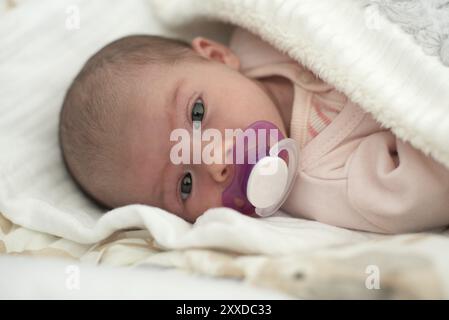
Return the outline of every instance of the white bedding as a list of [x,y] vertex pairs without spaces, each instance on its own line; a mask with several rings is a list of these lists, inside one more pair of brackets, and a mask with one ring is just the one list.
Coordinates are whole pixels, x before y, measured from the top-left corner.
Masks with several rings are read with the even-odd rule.
[[[416,266],[418,274],[424,272],[440,282],[409,282],[401,278],[388,284],[393,288],[378,294],[381,298],[390,293],[397,297],[449,297],[449,282],[443,271],[448,265],[446,257],[438,254],[449,249],[448,237],[430,234],[390,237],[342,229],[314,222],[279,215],[266,219],[252,219],[225,208],[209,210],[193,225],[157,208],[138,205],[124,207],[104,213],[81,194],[70,179],[63,166],[57,144],[57,128],[58,114],[64,93],[72,78],[90,54],[106,43],[123,35],[133,33],[181,34],[179,29],[167,30],[156,21],[146,0],[40,1],[22,0],[13,8],[2,7],[0,17],[0,213],[16,225],[12,232],[0,239],[0,253],[2,242],[7,253],[18,253],[33,249],[32,241],[37,241],[33,248],[43,249],[49,235],[63,238],[66,250],[83,247],[78,257],[89,259],[88,245],[95,245],[118,230],[135,227],[144,229],[160,251],[156,252],[149,250],[132,263],[174,266],[216,276],[234,275],[252,282],[277,288],[298,296],[323,297],[327,292],[331,298],[339,295],[337,291],[326,291],[342,274],[346,280],[351,273],[355,277],[348,285],[358,290],[345,292],[350,297],[359,294],[365,297],[374,296],[364,287],[365,267],[377,262],[393,275],[404,268]],[[228,29],[223,26],[212,27],[194,26],[191,30],[182,26],[183,36],[187,38],[195,33],[214,38],[226,39]],[[418,55],[418,61],[425,62],[427,69],[441,76],[435,79],[437,87],[429,92],[433,96],[447,85],[443,81],[448,72],[438,70],[436,59]],[[66,11],[69,5],[77,5],[81,14],[80,29],[69,30],[64,26],[68,15]],[[125,246],[116,246],[109,254],[115,265],[128,265],[130,253]],[[297,268],[306,271],[320,270],[298,284],[290,280]],[[429,148],[446,161],[448,149],[442,148],[440,135]],[[192,5],[196,3],[197,15],[187,10],[179,16],[181,22],[193,17],[201,18],[200,2],[191,1]],[[387,257],[403,255],[412,265],[397,265]],[[429,290],[407,290],[406,285],[417,285]],[[399,124],[406,126],[415,125],[410,117]],[[367,97],[354,87],[353,93],[356,98]],[[308,63],[316,68],[319,64],[308,56]],[[427,142],[412,134],[418,145]],[[335,84],[343,86],[349,84],[343,78]],[[374,253],[371,260],[363,258],[364,253]],[[338,269],[325,269],[335,263]],[[339,264],[341,260],[349,259],[347,264]],[[443,134],[448,128],[438,127]],[[205,13],[213,7],[204,6]],[[385,112],[386,119],[395,120]],[[332,74],[323,72],[324,77]]]
[[148,266],[137,268],[116,268],[104,266],[96,267],[90,264],[44,258],[39,259],[27,257],[12,257],[2,256],[0,260],[0,299],[160,299],[193,300],[253,299],[257,300],[270,299],[289,299],[289,296],[272,290],[258,288],[231,279],[220,279],[191,274],[178,270],[170,270]]

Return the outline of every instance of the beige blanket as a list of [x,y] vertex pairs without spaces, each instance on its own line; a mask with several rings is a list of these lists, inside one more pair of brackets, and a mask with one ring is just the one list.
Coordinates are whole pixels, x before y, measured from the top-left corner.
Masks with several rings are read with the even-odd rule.
[[439,235],[430,233],[410,234],[398,236],[382,236],[353,245],[342,245],[323,251],[281,255],[262,255],[240,254],[230,252],[204,249],[166,250],[161,249],[147,230],[135,230],[119,231],[95,245],[83,245],[54,236],[30,230],[13,224],[0,214],[0,253],[41,257],[58,257],[70,259],[77,259],[99,265],[132,266],[147,264],[179,268],[210,276],[235,278],[260,286],[276,289],[298,298],[351,299],[403,299],[421,298],[430,299],[449,298],[449,260],[444,256],[449,249],[449,229]]

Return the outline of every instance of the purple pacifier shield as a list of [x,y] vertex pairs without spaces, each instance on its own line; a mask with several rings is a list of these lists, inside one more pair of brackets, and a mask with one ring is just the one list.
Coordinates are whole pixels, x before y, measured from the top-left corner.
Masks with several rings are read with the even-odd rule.
[[248,179],[252,169],[257,162],[262,158],[268,155],[271,147],[280,140],[285,138],[277,126],[270,122],[266,121],[256,121],[236,136],[232,150],[232,155],[226,155],[232,157],[233,171],[232,181],[227,187],[222,194],[222,201],[224,206],[234,209],[244,214],[249,215],[255,212],[255,207],[249,201],[246,194]]

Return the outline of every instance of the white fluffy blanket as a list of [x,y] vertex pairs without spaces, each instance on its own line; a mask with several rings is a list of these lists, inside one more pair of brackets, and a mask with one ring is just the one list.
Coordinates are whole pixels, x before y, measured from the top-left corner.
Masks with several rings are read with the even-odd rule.
[[[345,93],[354,101],[373,114],[385,127],[390,128],[398,136],[449,166],[449,68],[445,67],[442,60],[447,61],[449,25],[449,6],[447,1],[438,0],[404,1],[374,0],[214,0],[207,1],[195,0],[152,0],[160,17],[167,25],[178,27],[199,19],[215,19],[239,25],[257,34],[277,48],[303,63],[323,79]],[[425,53],[441,53],[441,58],[429,55]],[[396,24],[389,21],[381,12],[385,12]],[[400,27],[414,35],[406,34]]]

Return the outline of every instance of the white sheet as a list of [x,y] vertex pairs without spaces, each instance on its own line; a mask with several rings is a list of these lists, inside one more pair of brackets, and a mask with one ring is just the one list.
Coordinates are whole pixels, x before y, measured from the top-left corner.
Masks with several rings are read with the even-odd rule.
[[136,268],[116,268],[103,266],[97,267],[87,264],[51,259],[23,257],[8,257],[2,256],[0,260],[0,299],[168,299],[191,300],[253,299],[257,300],[270,299],[289,299],[289,296],[272,290],[259,288],[231,279],[219,279],[192,274],[178,270],[158,268],[148,266]]

